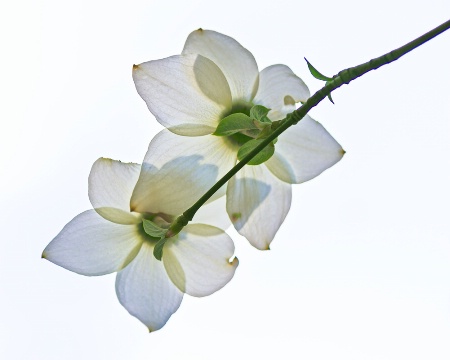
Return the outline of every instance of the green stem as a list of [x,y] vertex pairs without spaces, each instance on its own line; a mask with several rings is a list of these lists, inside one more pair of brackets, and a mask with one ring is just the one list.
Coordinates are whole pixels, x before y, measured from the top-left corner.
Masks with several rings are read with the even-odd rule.
[[333,91],[344,84],[348,84],[352,81],[370,71],[390,63],[398,59],[412,50],[420,46],[450,28],[450,20],[427,33],[397,49],[360,65],[343,70],[333,77],[333,80],[329,82],[306,101],[303,105],[288,116],[285,120],[278,122],[276,127],[269,137],[268,137],[237,164],[213,186],[190,208],[177,218],[170,228],[170,234],[176,235],[188,222],[192,220],[195,214],[202,205],[218,190],[227,182],[257,154],[283,132],[291,126],[297,123],[314,107],[318,104]]

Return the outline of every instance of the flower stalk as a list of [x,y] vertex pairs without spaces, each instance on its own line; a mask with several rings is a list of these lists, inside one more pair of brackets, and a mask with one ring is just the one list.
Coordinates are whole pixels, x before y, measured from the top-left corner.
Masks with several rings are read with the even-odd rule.
[[298,123],[311,109],[317,105],[332,92],[343,85],[347,84],[370,71],[375,70],[396,60],[447,30],[450,28],[450,19],[439,26],[408,43],[379,57],[373,59],[365,63],[340,71],[337,75],[333,76],[331,81],[327,81],[326,85],[309,98],[304,104],[281,121],[274,122],[272,128],[273,132],[240,161],[225,175],[220,179],[192,206],[176,219],[170,228],[172,236],[179,232],[194,216],[201,206],[205,204],[213,194],[221,188],[225,184],[255,156],[289,127]]

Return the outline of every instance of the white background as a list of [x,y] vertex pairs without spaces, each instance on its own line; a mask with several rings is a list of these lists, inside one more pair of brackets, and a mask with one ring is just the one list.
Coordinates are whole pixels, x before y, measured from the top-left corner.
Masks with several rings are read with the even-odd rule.
[[406,43],[448,19],[450,12],[449,0],[373,1],[350,0],[332,1],[158,0],[154,1],[28,0],[3,2],[0,9],[1,64],[0,69],[0,198],[1,202],[0,303],[0,359],[98,359],[361,359],[450,359],[450,161],[450,31],[395,62],[333,92],[335,106],[326,100],[309,113],[326,127],[348,152],[342,161],[313,181],[295,186],[293,207],[269,251],[259,252],[231,230],[240,264],[233,280],[217,294],[201,299],[187,297],[163,329],[151,334],[119,304],[114,291],[115,274],[96,278],[81,277],[39,258],[45,246],[73,216],[91,207],[87,195],[87,179],[92,163],[100,156],[140,163],[151,137],[161,129],[137,94],[131,78],[132,64],[179,54],[188,34],[199,27],[216,30],[234,37],[253,53],[261,69],[275,63],[285,63],[304,79],[313,93],[324,85],[310,75],[303,59],[304,55],[326,76],[371,59]]

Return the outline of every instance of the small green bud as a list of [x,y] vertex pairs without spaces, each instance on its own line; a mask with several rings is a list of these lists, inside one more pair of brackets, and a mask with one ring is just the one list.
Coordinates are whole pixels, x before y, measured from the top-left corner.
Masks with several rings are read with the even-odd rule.
[[262,123],[271,123],[271,121],[267,116],[268,112],[271,110],[261,105],[254,105],[250,110],[250,117],[253,119],[257,120]]

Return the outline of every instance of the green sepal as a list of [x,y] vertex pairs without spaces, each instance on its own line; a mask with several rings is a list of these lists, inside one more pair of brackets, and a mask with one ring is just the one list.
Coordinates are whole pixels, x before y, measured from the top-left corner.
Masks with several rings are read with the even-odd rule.
[[236,113],[228,116],[222,119],[219,123],[213,135],[220,136],[229,136],[233,134],[250,130],[256,130],[258,129],[250,117],[242,113]]
[[153,250],[153,254],[156,259],[160,261],[161,261],[163,254],[163,248],[167,240],[166,238],[161,238],[156,244]]
[[309,70],[313,76],[317,79],[325,81],[332,81],[333,79],[323,75],[315,68],[312,65],[306,58],[304,58],[307,63]]
[[145,233],[152,237],[162,239],[160,238],[164,238],[165,235],[167,231],[168,230],[160,227],[150,220],[144,219],[143,222],[143,226]]
[[332,102],[330,103],[335,104],[331,96],[331,94],[328,94],[328,99]]
[[[247,164],[250,165],[258,165],[263,163],[269,159],[274,154],[275,148],[273,142],[269,144],[251,159]],[[256,147],[264,141],[264,139],[254,139],[249,141],[243,145],[239,148],[237,156],[240,162],[247,155]]]
[[251,118],[263,123],[267,123],[271,124],[271,120],[267,117],[267,115],[270,111],[271,110],[261,105],[254,105],[250,110],[250,116]]
[[[330,92],[327,96],[329,100],[330,100],[333,105],[335,104],[331,96],[331,94]],[[331,82],[329,81],[327,81],[326,84],[327,85]]]

